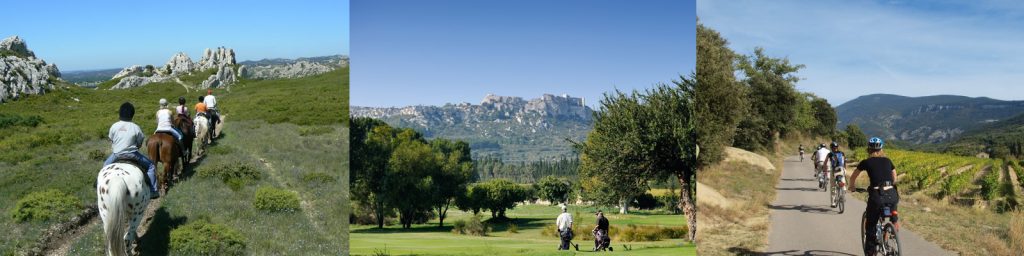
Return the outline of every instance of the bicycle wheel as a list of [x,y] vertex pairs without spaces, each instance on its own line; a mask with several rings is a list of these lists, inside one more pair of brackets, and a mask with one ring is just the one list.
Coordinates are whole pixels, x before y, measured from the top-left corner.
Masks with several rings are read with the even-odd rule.
[[884,255],[889,256],[900,256],[901,251],[900,248],[900,242],[896,231],[892,223],[886,223],[884,227],[883,232],[882,244],[884,248]]
[[838,194],[837,203],[840,215],[841,214],[843,214],[845,210],[845,190],[841,188],[839,188],[837,193]]
[[866,245],[865,241],[866,237],[865,228],[866,230],[866,212],[862,214],[862,223],[860,231],[860,235],[862,247],[865,247]]
[[832,182],[829,182],[829,186],[833,189],[830,190],[830,205],[833,209],[837,206],[838,202],[838,194],[840,189],[832,185]]

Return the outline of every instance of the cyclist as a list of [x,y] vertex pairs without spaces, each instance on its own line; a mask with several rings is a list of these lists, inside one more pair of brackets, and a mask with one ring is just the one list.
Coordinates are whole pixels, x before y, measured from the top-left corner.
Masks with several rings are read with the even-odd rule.
[[803,161],[804,157],[804,148],[802,144],[800,144],[798,150],[799,148],[799,153],[801,162]]
[[[849,180],[849,190],[854,191],[858,175],[863,171],[867,172],[870,179],[870,184],[868,190],[869,195],[865,212],[866,223],[872,225],[871,228],[864,228],[866,237],[865,252],[873,256],[875,247],[875,236],[874,227],[878,222],[882,206],[879,202],[880,198],[879,193],[881,188],[887,184],[895,184],[896,180],[896,170],[891,160],[886,157],[882,149],[884,144],[881,138],[874,137],[869,140],[867,150],[869,155],[867,159],[860,161],[856,169],[853,173]],[[891,221],[897,230],[899,229],[898,220],[895,214]],[[895,213],[898,210],[894,203],[891,210]]]
[[827,156],[830,152],[827,148],[823,142],[819,146],[818,150],[814,153],[815,171],[814,177],[817,178],[821,172],[823,168],[825,168],[824,164]]
[[[835,170],[839,167],[843,167],[845,164],[845,154],[840,149],[840,145],[834,141],[830,143],[831,152],[827,154],[826,159],[826,168],[831,168],[828,170]],[[838,173],[832,173],[832,177],[822,177],[827,180],[824,182],[831,182],[831,179]],[[844,189],[842,188],[834,188],[837,189]],[[834,202],[832,207],[835,207]],[[845,173],[842,174],[845,175]]]

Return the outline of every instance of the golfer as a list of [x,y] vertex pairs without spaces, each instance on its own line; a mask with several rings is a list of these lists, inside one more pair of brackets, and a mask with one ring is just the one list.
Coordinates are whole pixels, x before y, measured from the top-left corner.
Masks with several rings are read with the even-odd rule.
[[572,222],[573,222],[571,214],[567,213],[567,208],[565,205],[561,205],[562,213],[557,217],[556,222],[558,233],[561,239],[561,243],[558,250],[569,250],[570,242],[573,237],[572,228]]
[[593,231],[595,238],[595,246],[594,251],[605,250],[605,249],[612,250],[610,246],[609,228],[609,224],[608,220],[604,215],[602,211],[598,210],[596,214],[597,224]]

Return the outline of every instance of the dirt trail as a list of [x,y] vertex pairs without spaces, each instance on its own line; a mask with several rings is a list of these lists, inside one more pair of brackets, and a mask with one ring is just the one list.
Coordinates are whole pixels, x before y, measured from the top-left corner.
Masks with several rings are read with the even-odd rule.
[[[800,163],[798,156],[792,156],[785,159],[781,177],[777,187],[777,198],[769,205],[771,225],[767,255],[863,255],[859,236],[861,215],[866,207],[866,203],[847,194],[846,212],[839,215],[836,209],[830,207],[827,193],[817,188],[817,182],[813,177],[812,166],[807,163]],[[904,255],[956,255],[932,243],[927,241],[909,229],[904,228],[900,230],[899,237]]]
[[190,91],[190,87],[182,81],[177,77],[175,77],[175,81],[179,84],[183,86],[186,90],[187,93],[191,92]]
[[1007,173],[1013,188],[1014,193],[1019,196],[1024,194],[1022,194],[1022,189],[1021,184],[1018,179],[1018,177],[1016,173],[1016,170],[1011,167],[1008,166],[1007,169],[1008,173]]

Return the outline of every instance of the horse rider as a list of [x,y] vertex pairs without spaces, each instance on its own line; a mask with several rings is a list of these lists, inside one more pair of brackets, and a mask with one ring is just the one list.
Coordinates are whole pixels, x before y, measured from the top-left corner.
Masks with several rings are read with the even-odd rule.
[[130,102],[125,102],[120,106],[119,115],[119,121],[113,124],[110,128],[108,133],[108,137],[112,143],[112,154],[104,161],[104,166],[110,165],[118,159],[131,160],[136,162],[142,167],[146,169],[151,195],[151,200],[160,196],[157,190],[155,165],[144,155],[139,152],[145,137],[139,126],[132,122],[135,112],[134,106]]
[[173,126],[173,115],[172,111],[168,108],[168,104],[167,100],[162,98],[159,102],[161,108],[156,112],[157,127],[155,132],[167,132],[171,133],[174,137],[179,149],[184,149],[182,142],[183,140],[183,136],[181,132],[178,128]]
[[212,89],[208,89],[208,94],[204,98],[203,102],[205,103],[207,110],[207,115],[211,122],[209,129],[211,132],[211,134],[215,134],[216,128],[217,123],[220,122],[220,118],[219,113],[217,107],[217,102],[215,97],[212,93]]

